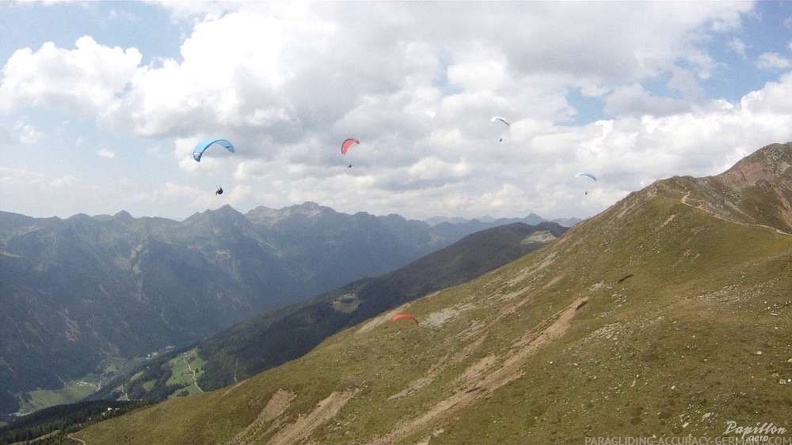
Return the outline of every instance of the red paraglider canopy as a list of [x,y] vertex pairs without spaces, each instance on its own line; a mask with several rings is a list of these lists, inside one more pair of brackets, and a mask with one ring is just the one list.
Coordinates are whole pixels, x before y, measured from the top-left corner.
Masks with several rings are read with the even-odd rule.
[[400,320],[407,319],[414,321],[417,325],[419,324],[418,320],[412,315],[405,313],[401,313],[396,315],[392,318],[392,322],[396,322]]
[[350,138],[351,139],[346,139],[342,144],[341,148],[341,152],[342,154],[346,154],[350,147],[355,144],[359,144],[361,142],[360,141],[356,139]]

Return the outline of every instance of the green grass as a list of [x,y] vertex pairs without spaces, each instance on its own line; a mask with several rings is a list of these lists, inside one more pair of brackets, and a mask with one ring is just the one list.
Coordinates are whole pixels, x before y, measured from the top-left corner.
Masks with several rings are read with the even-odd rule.
[[144,371],[140,371],[136,373],[130,378],[130,382],[134,382],[136,381],[144,375]]
[[8,445],[32,445],[46,441],[47,439],[54,438],[62,434],[60,430],[55,430],[51,432],[43,435],[31,440],[15,442]]
[[[414,302],[406,310],[423,321],[442,311],[456,311],[440,326],[385,322],[364,333],[357,333],[364,323],[331,337],[306,356],[242,382],[239,387],[169,401],[126,416],[92,426],[78,435],[91,443],[205,444],[226,442],[256,419],[272,395],[281,388],[297,395],[281,419],[285,425],[310,412],[333,391],[358,391],[331,420],[317,425],[311,438],[322,444],[365,443],[410,422],[489,375],[520,348],[516,342],[531,331],[537,334],[555,320],[555,314],[584,297],[589,303],[575,311],[567,333],[543,346],[521,364],[512,382],[450,408],[390,443],[413,444],[432,436],[431,444],[462,444],[582,443],[585,436],[720,436],[728,419],[745,425],[768,421],[792,431],[792,390],[777,383],[780,377],[792,378],[789,343],[792,333],[792,238],[762,228],[736,224],[713,218],[661,193],[652,200],[641,194],[576,227],[555,243],[476,280]],[[473,382],[460,383],[460,376],[485,357],[495,357],[493,366]],[[434,379],[405,398],[389,399],[432,371]],[[270,442],[276,433],[262,428],[255,442]],[[623,206],[638,202],[632,210],[622,213]],[[621,283],[616,282],[629,273],[634,276]]]
[[91,394],[97,389],[94,383],[84,380],[80,380],[67,383],[62,389],[54,390],[36,390],[28,392],[24,398],[19,412],[23,414],[30,413],[45,408],[56,405],[72,403],[79,401]]
[[[198,394],[202,391],[194,384],[193,377],[193,373],[190,368],[195,371],[195,379],[199,378],[205,366],[205,362],[198,354],[196,349],[192,349],[184,353],[178,355],[169,361],[168,364],[172,370],[172,374],[166,385],[172,385],[184,387],[188,394]],[[179,391],[170,397],[174,397],[183,391]]]

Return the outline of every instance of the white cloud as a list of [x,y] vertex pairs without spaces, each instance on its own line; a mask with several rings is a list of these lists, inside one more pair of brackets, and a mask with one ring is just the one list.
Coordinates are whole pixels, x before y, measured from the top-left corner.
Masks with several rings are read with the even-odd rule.
[[126,21],[131,22],[138,21],[139,17],[132,13],[123,10],[111,9],[109,13],[107,14],[107,18],[112,21],[117,21],[122,22]]
[[22,4],[36,4],[47,5],[47,6],[56,4],[75,3],[81,3],[86,0],[13,0],[12,3],[14,2]]
[[682,96],[682,98],[689,102],[696,103],[700,102],[704,95],[703,89],[697,81],[696,74],[689,70],[681,68],[674,68],[671,77],[667,84],[670,89],[680,92]]
[[0,121],[0,146],[7,144],[14,144],[33,145],[45,138],[45,134],[24,119],[21,118],[12,123],[8,122]]
[[121,92],[136,70],[141,60],[141,54],[134,48],[122,49],[118,47],[111,48],[98,44],[90,37],[85,36],[76,40],[76,48],[72,50],[58,48],[51,42],[45,43],[36,52],[28,48],[18,50],[9,58],[2,70],[3,75],[0,84],[0,110],[5,109],[32,107],[47,107],[86,116],[98,113],[115,99],[115,94]]
[[683,100],[666,97],[656,97],[637,83],[628,87],[618,88],[611,94],[607,96],[604,109],[607,113],[618,116],[625,115],[657,115],[662,116],[682,112],[691,108],[689,102]]
[[282,91],[286,77],[292,71],[283,59],[288,58],[285,42],[289,42],[294,46],[291,50],[297,51],[301,41],[321,44],[333,30],[326,25],[309,17],[304,22],[285,22],[273,16],[232,13],[219,19],[200,22],[181,48],[183,61],[166,60],[160,68],[147,67],[138,71],[132,80],[130,90],[123,102],[117,102],[108,115],[108,119],[121,127],[129,123],[135,133],[146,135],[165,135],[194,134],[201,131],[233,131],[237,129],[256,133],[287,125],[292,126],[297,123],[289,109],[289,104]]
[[746,49],[747,51],[747,46],[744,41],[736,37],[734,37],[728,42],[728,46],[730,50],[741,56],[743,59],[747,59]]
[[174,18],[181,20],[186,20],[198,17],[206,17],[217,18],[230,11],[236,10],[240,5],[242,1],[234,0],[205,0],[201,1],[185,0],[144,0],[148,3],[157,4],[170,10]]
[[116,153],[113,151],[106,148],[102,148],[96,152],[97,155],[103,158],[108,159],[112,159],[116,157]]
[[[456,92],[475,96],[489,90],[489,103],[522,114],[548,112],[555,118],[569,118],[573,112],[565,106],[564,95],[570,82],[591,91],[623,82],[634,83],[664,72],[681,73],[676,61],[685,61],[691,68],[691,81],[709,76],[714,60],[701,50],[699,26],[708,23],[719,29],[733,27],[750,4],[709,2],[693,5],[641,3],[630,9],[616,4],[555,4],[549,8],[536,3],[386,4],[342,4],[282,5],[233,3],[222,4],[223,11],[200,18],[182,47],[182,61],[166,60],[162,66],[139,69],[123,102],[117,102],[107,116],[108,121],[143,135],[188,135],[206,131],[272,138],[274,143],[293,141],[315,131],[326,131],[364,100],[374,101],[371,108],[383,108],[394,94],[409,95],[418,90],[435,91],[430,101],[422,105],[423,116],[435,114],[441,96]],[[198,17],[219,4],[167,3],[166,7]],[[470,17],[477,17],[476,34],[470,34]],[[543,83],[543,90],[532,86],[538,80]],[[503,39],[503,29],[510,29],[509,38]],[[661,15],[664,20],[646,20]]]
[[725,9],[712,19],[710,29],[714,32],[719,33],[723,33],[738,30],[742,25],[741,13],[746,12],[745,8],[741,10],[736,8],[731,5],[724,5]]
[[54,175],[32,170],[0,166],[0,200],[3,204],[3,211],[17,212],[33,216],[69,215],[76,213],[74,209],[79,207],[77,195],[86,196],[78,192],[86,190],[77,178],[71,175]]
[[464,90],[484,91],[501,89],[512,81],[507,70],[508,61],[502,54],[498,54],[496,49],[479,48],[474,51],[465,52],[448,70],[448,79],[451,85],[460,87]]
[[573,73],[579,78],[591,78],[611,82],[633,81],[656,75],[671,68],[680,60],[687,62],[701,78],[706,77],[712,68],[713,60],[701,51],[701,26],[707,23],[739,21],[738,12],[750,10],[750,4],[699,2],[692,4],[661,2],[632,3],[628,9],[620,2],[600,2],[583,4],[570,2],[549,9],[543,14],[513,14],[502,23],[507,27],[516,26],[523,30],[524,36],[509,39],[512,59],[524,70],[542,69],[561,74]]
[[[706,49],[714,38],[730,39],[730,50],[745,56],[745,43],[725,33],[739,29],[741,14],[751,9],[751,2],[635,2],[628,8],[618,2],[460,2],[366,2],[356,3],[166,2],[186,32],[179,57],[141,66],[138,50],[106,47],[84,37],[73,51],[46,45],[37,51],[20,50],[6,64],[0,88],[0,104],[46,106],[97,117],[102,130],[110,129],[130,137],[144,137],[140,151],[152,149],[152,138],[173,156],[157,159],[158,167],[169,163],[167,180],[152,181],[131,197],[120,195],[106,200],[140,214],[164,213],[184,215],[230,202],[242,210],[262,204],[275,207],[311,200],[345,211],[396,212],[408,215],[512,216],[534,210],[546,216],[590,215],[641,185],[671,174],[712,174],[739,155],[769,142],[790,140],[789,80],[784,78],[746,96],[741,103],[707,102],[702,84],[720,65]],[[600,101],[613,119],[574,126],[575,104],[566,98],[573,90]],[[225,136],[238,146],[235,155],[214,153],[197,164],[190,156],[196,141],[209,136]],[[590,169],[603,178],[586,196],[573,174]],[[349,136],[362,140],[347,156],[341,156],[338,144]],[[508,116],[513,125],[505,128],[489,122],[492,115]],[[672,98],[647,86],[660,82],[675,94]],[[217,183],[227,190],[221,199],[212,194]],[[82,147],[97,146],[88,138]]]
[[13,130],[13,134],[16,134],[17,141],[25,145],[33,145],[44,137],[44,133],[35,128],[34,126],[19,119],[14,125]]
[[[741,100],[740,105],[742,109],[754,115],[765,115],[769,117],[775,115],[792,114],[792,73],[787,73],[780,78],[778,82],[768,82],[762,89],[750,93],[744,96]],[[788,140],[792,140],[791,136]]]
[[760,55],[757,60],[756,65],[758,68],[771,70],[776,69],[784,69],[789,68],[792,64],[792,60],[781,55],[777,53],[772,52],[768,52]]

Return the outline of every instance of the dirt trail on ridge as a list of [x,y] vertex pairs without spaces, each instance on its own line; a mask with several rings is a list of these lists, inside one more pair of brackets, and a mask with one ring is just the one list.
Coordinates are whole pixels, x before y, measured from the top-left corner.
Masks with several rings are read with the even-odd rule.
[[366,445],[385,445],[394,443],[418,432],[437,418],[470,405],[476,400],[486,396],[523,375],[522,365],[542,347],[564,335],[570,326],[576,310],[586,299],[579,298],[560,311],[554,314],[545,321],[544,326],[527,333],[515,342],[507,352],[499,356],[487,357],[486,362],[478,361],[461,374],[471,376],[463,382],[461,388],[448,398],[439,402],[425,413],[412,419],[403,422],[386,435],[369,441]]

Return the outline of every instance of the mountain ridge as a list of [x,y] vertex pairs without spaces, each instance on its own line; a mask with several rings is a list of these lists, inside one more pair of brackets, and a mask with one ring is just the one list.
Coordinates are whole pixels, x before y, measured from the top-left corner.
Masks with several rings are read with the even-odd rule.
[[683,177],[670,178],[683,190],[681,202],[733,222],[768,226],[786,233],[792,233],[792,165],[792,143],[770,144],[749,155],[721,174],[701,178]]
[[365,214],[347,215],[311,203],[285,209],[276,221],[258,222],[228,206],[195,214],[181,222],[160,217],[133,217],[127,212],[93,216],[78,214],[65,218],[36,218],[0,211],[0,302],[5,310],[0,315],[0,337],[5,348],[0,366],[0,414],[18,410],[17,398],[27,399],[30,390],[59,388],[68,382],[89,379],[94,386],[104,383],[129,359],[143,356],[169,345],[184,346],[225,328],[256,312],[307,299],[360,278],[384,273],[449,244],[467,232],[440,233],[424,223],[393,216],[381,217]]
[[[792,395],[785,384],[792,376],[788,346],[792,331],[792,239],[780,232],[784,220],[774,216],[785,206],[783,194],[767,193],[719,197],[723,186],[717,180],[673,177],[631,194],[598,215],[578,224],[553,243],[476,279],[417,299],[332,336],[305,356],[221,390],[167,402],[92,426],[76,434],[90,443],[126,443],[124,436],[151,443],[392,444],[483,444],[576,443],[595,437],[735,437],[726,430],[729,421],[739,425],[770,423],[792,432]],[[789,169],[781,167],[763,191],[780,190],[790,186]],[[391,315],[405,310],[417,317],[420,324],[390,322]],[[726,201],[760,223],[750,223]]]

